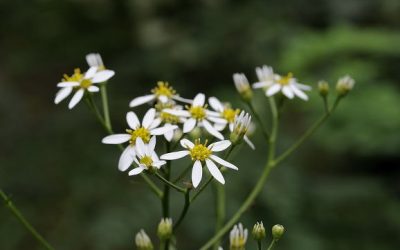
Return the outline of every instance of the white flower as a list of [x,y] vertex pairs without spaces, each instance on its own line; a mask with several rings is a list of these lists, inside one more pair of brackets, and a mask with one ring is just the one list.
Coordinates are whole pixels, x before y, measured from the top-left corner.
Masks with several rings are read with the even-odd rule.
[[137,97],[131,101],[129,105],[130,107],[134,107],[147,103],[157,100],[163,103],[165,103],[169,101],[170,100],[175,100],[183,102],[190,103],[190,100],[185,99],[180,97],[177,95],[175,90],[170,86],[168,82],[159,81],[158,83],[157,81],[157,86],[150,91],[153,93],[148,95]]
[[287,98],[291,99],[296,96],[304,100],[308,100],[308,96],[303,92],[303,90],[307,91],[312,89],[310,88],[312,87],[298,83],[296,78],[294,78],[292,73],[290,73],[286,76],[282,76],[277,74],[274,74],[272,68],[267,66],[263,66],[262,68],[256,68],[256,72],[260,82],[256,82],[253,86],[255,88],[264,88],[267,96],[272,96],[281,91]]
[[77,90],[76,91],[70,102],[68,106],[70,110],[81,100],[85,92],[85,91],[92,92],[99,92],[99,87],[94,85],[95,84],[107,81],[109,79],[114,75],[114,71],[106,70],[98,71],[98,67],[91,67],[84,75],[80,73],[80,70],[75,70],[74,74],[70,77],[66,76],[65,75],[63,81],[57,84],[58,87],[63,88],[56,94],[55,103],[57,104],[67,97],[73,90]]
[[158,169],[167,162],[163,161],[161,161],[158,157],[155,151],[154,151],[156,143],[156,138],[154,135],[150,140],[148,144],[144,144],[142,138],[138,137],[136,140],[135,148],[136,156],[134,159],[135,163],[139,166],[129,172],[130,176],[139,174],[145,170],[151,170],[154,168]]
[[127,170],[134,160],[136,154],[135,150],[135,146],[137,138],[141,138],[144,143],[149,143],[152,135],[161,135],[167,132],[176,128],[177,126],[174,125],[168,126],[159,127],[161,120],[155,118],[155,114],[156,112],[154,108],[150,108],[146,113],[141,124],[140,123],[138,118],[134,112],[127,112],[126,119],[130,129],[127,129],[125,134],[116,134],[107,136],[102,139],[102,143],[107,144],[121,144],[129,141],[129,144],[123,152],[120,157],[118,167],[121,172]]
[[204,163],[205,163],[209,171],[214,178],[221,183],[224,184],[225,182],[224,178],[219,169],[214,162],[218,163],[226,167],[231,169],[238,170],[236,166],[228,162],[213,154],[215,152],[219,152],[224,150],[228,148],[231,144],[230,140],[225,140],[213,143],[207,146],[207,141],[203,144],[201,144],[199,139],[193,143],[185,138],[180,141],[181,146],[185,148],[186,150],[169,153],[162,155],[160,158],[164,160],[174,160],[182,158],[189,155],[194,163],[192,171],[192,182],[194,187],[198,186],[202,178],[202,167]]
[[239,224],[234,226],[232,230],[230,232],[230,245],[231,249],[244,249],[247,239],[248,235],[248,231],[247,229],[243,229],[243,226],[240,222]]
[[[251,121],[251,116],[243,111],[238,115],[240,111],[239,109],[231,109],[228,105],[224,105],[215,97],[210,97],[208,102],[213,109],[218,113],[218,118],[210,117],[208,118],[214,122],[215,122],[215,128],[218,130],[222,130],[228,125],[229,130],[231,133],[238,130],[237,126],[240,126],[240,130],[246,130],[247,133],[247,129]],[[254,151],[255,147],[253,143],[252,143],[246,135],[246,133],[242,133],[244,134],[237,135],[241,137],[239,138],[244,138],[245,141]],[[234,129],[236,124],[236,130]]]
[[187,107],[187,110],[181,110],[165,109],[164,111],[174,115],[187,118],[188,119],[184,122],[183,129],[183,133],[188,133],[192,131],[196,126],[196,125],[204,127],[210,134],[221,140],[225,139],[223,136],[210,122],[210,117],[215,116],[213,117],[220,115],[217,113],[206,109],[205,104],[205,94],[199,93],[195,97],[191,106]]
[[[180,117],[164,111],[165,109],[182,110],[182,106],[178,105],[176,105],[174,101],[170,101],[166,103],[157,103],[155,106],[157,110],[159,110],[156,115],[158,117],[155,119],[161,119],[161,122],[166,126],[177,125],[186,121],[186,119],[182,117]],[[176,129],[172,130],[169,131],[164,134],[165,139],[170,142],[174,137],[176,135],[180,132],[180,128],[176,126]]]

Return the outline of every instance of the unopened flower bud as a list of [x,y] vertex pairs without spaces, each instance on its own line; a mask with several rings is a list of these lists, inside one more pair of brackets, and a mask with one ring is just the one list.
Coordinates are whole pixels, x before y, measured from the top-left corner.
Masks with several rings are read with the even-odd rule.
[[248,235],[248,231],[247,229],[243,229],[243,227],[241,223],[238,223],[240,224],[234,226],[230,233],[230,250],[244,250]]
[[138,250],[152,250],[154,249],[151,241],[149,237],[142,228],[136,235],[135,239],[135,243]]
[[235,117],[233,129],[230,135],[230,140],[233,144],[237,144],[240,143],[243,138],[246,134],[248,130],[251,123],[251,116],[247,113],[243,111],[240,114]]
[[277,224],[272,227],[272,232],[273,240],[278,241],[283,235],[285,231],[284,227],[281,225]]
[[170,218],[162,218],[158,226],[157,233],[158,237],[162,240],[167,240],[171,238],[172,234],[173,225],[172,224],[172,219]]
[[235,73],[233,76],[234,83],[237,90],[241,96],[243,100],[248,101],[246,102],[250,101],[253,95],[253,93],[249,83],[246,77],[243,73]]
[[202,132],[200,128],[199,127],[195,127],[189,134],[192,138],[200,138],[202,134]]
[[264,239],[266,235],[265,229],[262,222],[257,222],[254,226],[252,231],[252,235],[255,240],[260,241]]
[[349,76],[347,75],[345,76],[340,78],[337,83],[336,88],[337,91],[339,96],[344,96],[348,94],[348,92],[352,90],[354,86],[355,82],[355,80]]
[[99,70],[104,70],[105,68],[101,55],[98,53],[91,53],[86,55],[86,60],[87,62],[90,67],[98,67]]
[[322,97],[326,97],[328,95],[329,91],[329,86],[328,82],[324,81],[319,81],[318,84],[318,89],[319,93]]

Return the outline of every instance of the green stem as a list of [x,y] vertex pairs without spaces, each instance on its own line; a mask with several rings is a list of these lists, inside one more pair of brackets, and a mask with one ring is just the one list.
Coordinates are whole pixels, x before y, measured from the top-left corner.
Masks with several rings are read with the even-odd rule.
[[0,195],[3,200],[4,200],[5,204],[7,207],[19,221],[33,236],[45,249],[50,250],[54,250],[54,249],[38,232],[27,220],[12,202],[8,196],[0,189]]
[[87,94],[85,99],[90,110],[95,116],[97,119],[107,132],[111,134],[112,132],[108,130],[107,126],[105,124],[104,120],[95,103],[90,93]]
[[267,250],[272,250],[276,242],[277,241],[273,240],[272,241],[269,246]]
[[173,227],[174,231],[178,228],[181,223],[186,215],[188,210],[191,203],[190,198],[190,189],[186,189],[185,192],[185,201],[183,209],[180,215],[180,216],[177,221]]
[[[170,189],[169,185],[165,184],[164,187],[164,193],[162,201],[162,203],[163,217],[165,218],[169,217],[169,199]],[[166,180],[170,181],[171,161],[167,161],[166,168],[165,167],[166,172],[165,174]],[[170,144],[167,140],[166,145],[166,153],[170,152]]]
[[186,176],[187,172],[193,167],[193,164],[189,164],[181,173],[173,182],[175,184],[179,181],[185,176]]
[[156,185],[148,176],[145,176],[147,175],[143,173],[141,174],[140,175],[146,183],[147,183],[151,190],[155,193],[157,197],[161,198],[163,197],[163,193]]
[[[215,183],[216,199],[216,217],[215,232],[218,232],[221,228],[225,219],[225,205],[226,199],[224,186],[219,183]],[[219,240],[214,243],[214,250],[217,250],[220,244]]]
[[327,112],[316,121],[299,139],[283,153],[278,157],[277,156],[276,162],[275,160],[276,165],[282,161],[286,158],[292,153],[301,145],[302,145],[304,141],[310,137],[323,123],[327,120],[334,111],[339,103],[341,98],[339,97],[338,97],[333,105],[329,110],[329,112]]
[[104,120],[105,126],[106,126],[108,131],[112,131],[112,127],[110,117],[108,100],[107,89],[107,83],[105,82],[100,84],[100,88],[102,101],[103,110]]
[[166,184],[173,188],[179,192],[185,193],[185,189],[176,185],[173,183],[169,181],[162,176],[158,173],[156,171],[155,176],[158,178]]
[[254,116],[258,122],[264,137],[268,140],[269,138],[269,134],[266,129],[264,125],[263,124],[262,120],[256,111],[254,107],[250,101],[248,102],[246,102],[249,108]]
[[257,243],[258,250],[261,250],[262,248],[262,244],[261,240],[258,240]]

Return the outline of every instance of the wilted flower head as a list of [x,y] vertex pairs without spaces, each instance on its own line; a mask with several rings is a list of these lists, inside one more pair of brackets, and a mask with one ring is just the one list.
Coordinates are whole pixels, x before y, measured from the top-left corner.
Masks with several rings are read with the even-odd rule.
[[337,83],[336,87],[337,93],[338,91],[339,96],[344,96],[350,91],[353,89],[355,82],[355,80],[348,75],[345,76],[340,78]]
[[230,249],[233,250],[244,250],[248,235],[248,231],[247,229],[243,229],[243,227],[241,223],[238,223],[240,224],[234,226],[232,230],[230,232]]
[[237,90],[241,96],[245,101],[250,101],[252,97],[252,90],[248,81],[244,73],[235,73],[233,76],[234,83]]
[[153,245],[149,237],[142,228],[136,235],[135,238],[135,243],[138,250],[154,250]]

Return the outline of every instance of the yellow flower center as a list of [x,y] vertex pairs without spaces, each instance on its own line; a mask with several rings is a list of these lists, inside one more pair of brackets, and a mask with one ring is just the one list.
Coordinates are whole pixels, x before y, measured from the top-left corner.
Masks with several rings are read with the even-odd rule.
[[165,112],[161,112],[160,115],[160,117],[164,123],[176,124],[179,123],[180,120],[178,116],[170,114],[170,113]]
[[92,85],[92,81],[88,79],[83,79],[80,83],[80,87],[82,88],[86,88],[85,89],[91,86]]
[[163,95],[168,97],[169,98],[170,98],[177,93],[176,92],[171,86],[170,87],[168,82],[164,82],[160,81],[157,83],[157,87],[154,88],[150,91],[157,96],[159,96]]
[[80,69],[79,68],[75,68],[77,69],[74,69],[74,74],[73,74],[70,76],[69,76],[66,74],[63,75],[63,80],[62,78],[63,83],[65,81],[71,81],[80,82],[83,78],[83,74],[82,74]]
[[231,245],[231,249],[238,250],[244,249],[244,247],[246,243],[246,239],[244,237],[238,236],[235,240]]
[[130,144],[134,145],[136,141],[137,138],[141,138],[142,139],[144,143],[148,143],[150,140],[150,131],[147,129],[143,127],[140,127],[134,130],[128,129],[125,131],[130,134],[131,134]]
[[282,76],[278,81],[278,83],[283,86],[284,86],[289,84],[291,79],[293,78],[293,74],[292,73],[288,73],[286,76]]
[[239,109],[235,109],[228,108],[224,109],[222,113],[221,112],[222,117],[228,121],[228,123],[233,123],[236,116],[237,115],[241,112],[240,111]]
[[148,168],[152,166],[153,162],[152,158],[149,156],[143,156],[145,157],[141,158],[139,162],[144,165]]
[[203,120],[205,118],[206,114],[205,109],[203,107],[199,106],[191,106],[189,109],[189,111],[192,117],[198,120]]
[[197,139],[193,148],[189,150],[192,160],[196,160],[205,161],[210,156],[212,152],[211,150],[207,148],[207,139],[204,144],[202,144],[200,143],[200,139]]

